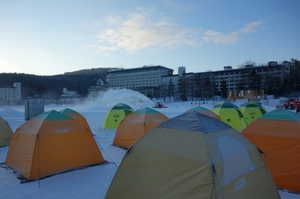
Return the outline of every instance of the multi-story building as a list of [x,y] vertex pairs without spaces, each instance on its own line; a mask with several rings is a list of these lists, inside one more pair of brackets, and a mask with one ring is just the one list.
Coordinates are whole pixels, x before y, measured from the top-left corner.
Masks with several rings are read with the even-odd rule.
[[[153,97],[156,89],[164,84],[165,88],[171,80],[176,88],[176,86],[178,81],[183,74],[185,78],[191,79],[194,78],[201,78],[203,79],[208,77],[213,84],[216,91],[221,91],[221,85],[223,80],[225,81],[227,86],[227,90],[239,90],[243,81],[241,80],[254,71],[258,75],[262,77],[261,81],[261,85],[265,84],[265,80],[263,77],[269,76],[276,79],[282,83],[285,75],[290,73],[290,62],[284,61],[281,65],[274,61],[270,61],[267,66],[259,66],[247,65],[243,68],[233,69],[232,66],[225,66],[223,70],[217,71],[200,72],[196,72],[186,73],[185,67],[181,66],[178,69],[178,74],[173,74],[173,70],[162,66],[146,66],[138,68],[126,69],[112,71],[108,72],[108,88],[119,89],[126,88],[139,91],[149,97]],[[189,97],[195,96],[192,90],[188,93]],[[248,85],[242,85],[246,88]]]
[[13,87],[7,86],[0,88],[0,104],[5,105],[15,104],[21,101],[21,83],[19,82],[17,82],[13,84]]
[[166,67],[158,65],[159,66],[145,66],[137,68],[125,69],[110,71],[107,73],[108,88],[113,89],[121,89],[125,88],[135,90],[140,92],[144,94],[149,97],[153,97],[155,92],[155,89],[161,85],[162,83],[162,76],[169,75],[173,75],[173,69],[170,69]]
[[80,100],[80,95],[75,91],[70,91],[66,88],[63,88],[63,93],[60,98],[59,102],[63,104],[78,103]]
[[[234,69],[233,70],[231,66],[225,66],[223,71],[214,71],[213,74],[214,81],[216,86],[217,90],[221,91],[221,83],[224,79],[226,81],[228,90],[235,90],[239,89],[239,85],[241,81],[245,76],[245,75],[249,75],[252,71],[255,71],[257,75],[259,75],[262,77],[271,76],[272,78],[276,78],[282,83],[284,79],[284,75],[290,73],[290,62],[285,61],[283,64],[279,64],[274,61],[270,61],[267,66],[260,66],[246,65],[244,68]],[[264,79],[261,79],[261,84],[264,84]]]

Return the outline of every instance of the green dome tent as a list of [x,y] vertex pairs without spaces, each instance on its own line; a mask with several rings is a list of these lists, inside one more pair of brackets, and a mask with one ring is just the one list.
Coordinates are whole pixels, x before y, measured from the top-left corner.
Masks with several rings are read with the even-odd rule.
[[243,114],[239,108],[234,104],[230,102],[223,102],[214,106],[211,110],[212,111],[218,115],[220,116],[221,120],[235,129],[239,131],[241,131],[247,126],[247,122]]
[[105,129],[117,129],[120,123],[125,117],[135,111],[129,106],[129,105],[121,103],[118,103],[107,112],[103,122],[102,128]]
[[246,102],[240,105],[239,107],[243,114],[248,124],[252,123],[255,120],[266,113],[267,112],[265,108],[258,104],[254,102],[250,101],[251,102]]

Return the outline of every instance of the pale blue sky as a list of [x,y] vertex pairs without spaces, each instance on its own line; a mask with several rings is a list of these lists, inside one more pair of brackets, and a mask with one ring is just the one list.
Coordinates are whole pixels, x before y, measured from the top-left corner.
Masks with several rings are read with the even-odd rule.
[[247,61],[252,61],[258,64],[263,64],[269,61],[277,61],[290,60],[291,58],[300,59],[300,0],[169,0],[72,0],[1,0],[0,5],[0,72],[14,72],[41,75],[51,75],[83,69],[106,67],[116,67],[129,68],[140,67],[144,65],[161,65],[173,69],[176,75],[179,66],[185,66],[187,72],[197,72],[222,70],[224,66],[230,65],[236,68]]

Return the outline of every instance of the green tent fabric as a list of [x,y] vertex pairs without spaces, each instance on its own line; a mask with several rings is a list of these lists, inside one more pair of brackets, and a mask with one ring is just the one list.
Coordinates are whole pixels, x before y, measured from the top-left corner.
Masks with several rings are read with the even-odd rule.
[[129,105],[121,103],[118,103],[107,112],[103,122],[102,127],[104,129],[117,129],[120,123],[125,117],[135,111],[129,106]]
[[243,114],[239,108],[234,104],[230,102],[223,102],[214,106],[211,110],[212,111],[218,115],[220,116],[221,120],[235,129],[239,131],[242,131],[248,124]]
[[255,199],[267,199],[280,198],[277,189],[257,147],[233,128],[221,121],[209,116],[199,113],[195,111],[191,111],[170,119],[156,126],[132,145],[127,151],[110,185],[105,197],[106,199],[125,198],[144,198],[142,199],[165,198],[179,199],[186,198],[217,199],[231,198]]
[[0,147],[9,146],[13,136],[13,133],[11,128],[7,122],[1,117],[0,118]]
[[248,125],[258,118],[263,115],[267,112],[265,108],[262,106],[252,101],[248,102],[246,102],[240,105],[239,107],[243,114],[248,124]]

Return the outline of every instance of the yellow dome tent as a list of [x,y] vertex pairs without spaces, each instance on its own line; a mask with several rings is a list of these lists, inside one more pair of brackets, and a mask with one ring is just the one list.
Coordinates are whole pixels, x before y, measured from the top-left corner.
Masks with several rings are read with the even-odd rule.
[[220,116],[221,120],[222,121],[235,129],[239,131],[241,131],[247,126],[247,122],[243,114],[239,108],[234,104],[230,102],[223,102],[214,106],[211,110],[212,111],[218,115]]
[[0,118],[0,147],[9,146],[12,138],[13,137],[13,133],[11,128],[7,122],[1,117]]
[[257,103],[250,101],[251,102],[246,102],[240,105],[239,107],[243,114],[248,124],[248,125],[258,118],[266,113],[267,113],[266,109],[260,105],[257,104]]
[[117,129],[120,123],[125,117],[135,111],[129,106],[129,105],[121,103],[118,103],[107,112],[103,122],[102,128],[105,129]]
[[279,194],[269,171],[264,162],[258,149],[247,139],[233,128],[217,119],[192,111],[170,119],[160,124],[151,130],[131,146],[127,151],[110,185],[105,197],[106,199],[125,198],[141,198],[145,199],[160,198],[173,198],[171,199],[192,198],[223,199],[225,198],[262,199],[276,199],[280,198]]

